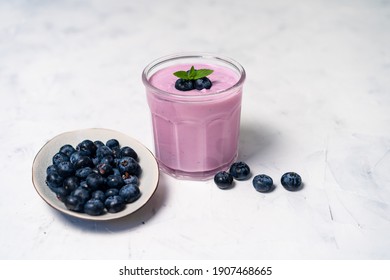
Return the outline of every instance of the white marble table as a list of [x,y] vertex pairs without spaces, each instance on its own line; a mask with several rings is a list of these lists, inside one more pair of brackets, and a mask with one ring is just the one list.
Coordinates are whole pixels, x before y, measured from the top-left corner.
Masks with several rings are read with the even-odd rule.
[[[0,259],[390,259],[390,2],[377,0],[306,1],[206,1],[200,0],[182,5],[182,1],[32,1],[0,1],[0,174],[2,179],[0,200]],[[243,102],[239,159],[248,162],[254,174],[265,173],[273,177],[277,189],[268,195],[256,192],[249,181],[238,183],[232,190],[221,191],[211,182],[180,181],[163,174],[157,191],[149,203],[135,214],[113,222],[90,222],[68,217],[52,209],[38,196],[31,182],[31,168],[34,157],[44,143],[61,132],[92,127],[110,128],[131,135],[153,151],[151,123],[140,73],[148,62],[161,56],[182,51],[207,51],[229,56],[242,63],[247,72]],[[304,189],[294,193],[284,190],[278,180],[285,171],[297,171],[304,180]]]

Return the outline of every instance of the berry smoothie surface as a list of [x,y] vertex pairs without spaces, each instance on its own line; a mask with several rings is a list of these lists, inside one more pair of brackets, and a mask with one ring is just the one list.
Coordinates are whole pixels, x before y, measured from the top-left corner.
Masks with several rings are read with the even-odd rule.
[[[240,79],[240,73],[229,68],[218,65],[200,64],[179,64],[177,65],[170,65],[157,71],[148,79],[149,83],[161,91],[157,91],[151,87],[147,88],[148,103],[151,110],[154,133],[155,153],[161,168],[173,177],[195,179],[206,179],[215,175],[216,171],[225,169],[236,159],[238,146],[242,90],[242,82],[239,86],[234,87]],[[177,71],[188,71],[193,65],[195,69],[212,69],[213,73],[207,76],[212,83],[211,89],[180,91],[175,88],[175,82],[179,79],[172,74]]]
[[[159,89],[169,93],[177,94],[182,95],[197,95],[212,94],[220,92],[230,88],[236,84],[239,80],[239,76],[232,70],[226,67],[219,66],[215,65],[205,64],[180,64],[167,67],[158,71],[150,77],[149,82],[154,86]],[[193,65],[195,69],[210,69],[215,71],[208,76],[212,83],[212,87],[209,89],[197,90],[193,90],[186,92],[180,91],[175,88],[175,83],[178,78],[172,74],[178,71],[185,71],[189,70]]]

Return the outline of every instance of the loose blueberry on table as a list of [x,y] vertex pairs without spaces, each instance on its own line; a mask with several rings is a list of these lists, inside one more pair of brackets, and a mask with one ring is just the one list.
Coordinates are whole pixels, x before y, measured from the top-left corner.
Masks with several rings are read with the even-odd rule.
[[244,162],[240,161],[232,164],[229,170],[229,173],[237,180],[245,180],[249,178],[250,176],[250,167]]
[[233,176],[229,173],[225,171],[219,171],[214,177],[214,181],[217,186],[221,189],[227,189],[232,187],[233,181]]
[[212,83],[209,78],[206,77],[212,73],[213,73],[213,70],[207,69],[200,69],[196,70],[193,65],[190,70],[186,71],[178,71],[172,74],[179,78],[175,83],[175,88],[180,91],[189,91],[195,89],[197,90],[210,89],[212,85]]
[[301,189],[302,187],[302,180],[300,175],[294,172],[288,172],[284,174],[283,174],[281,178],[281,183],[284,188],[289,191],[296,191]]
[[99,140],[93,141],[85,139],[76,146],[76,148],[69,144],[64,144],[52,158],[52,164],[46,168],[46,183],[50,190],[54,192],[59,200],[63,202],[67,209],[72,211],[84,213],[93,216],[102,215],[106,213],[115,213],[124,210],[127,204],[135,201],[141,196],[141,192],[139,188],[139,177],[142,171],[138,161],[138,155],[132,148],[127,146],[121,147],[118,139],[110,139],[105,143]]
[[271,192],[273,189],[273,181],[271,177],[267,175],[263,174],[259,174],[254,177],[252,181],[253,186],[256,190],[257,191],[263,193]]

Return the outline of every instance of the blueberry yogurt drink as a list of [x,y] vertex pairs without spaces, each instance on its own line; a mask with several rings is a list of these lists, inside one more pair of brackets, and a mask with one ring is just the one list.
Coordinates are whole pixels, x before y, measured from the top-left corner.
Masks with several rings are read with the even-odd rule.
[[239,63],[231,59],[208,54],[196,53],[173,55],[161,58],[149,64],[142,73],[143,82],[146,88],[147,101],[151,112],[156,157],[162,170],[176,178],[202,180],[211,178],[219,170],[228,168],[236,158],[239,138],[242,90],[245,79],[245,71]]

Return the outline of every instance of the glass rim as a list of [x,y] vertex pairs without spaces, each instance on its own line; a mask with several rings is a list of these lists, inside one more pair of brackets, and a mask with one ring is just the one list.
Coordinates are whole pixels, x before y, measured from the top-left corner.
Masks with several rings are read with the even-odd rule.
[[[212,99],[216,96],[226,95],[227,94],[234,91],[242,86],[246,78],[246,74],[245,70],[241,64],[234,60],[228,57],[204,52],[184,52],[163,56],[154,60],[147,65],[144,69],[142,73],[142,80],[145,86],[151,89],[166,99],[196,100]],[[202,95],[192,95],[168,92],[158,88],[151,84],[148,79],[148,75],[150,71],[156,67],[165,63],[173,60],[184,59],[190,59],[192,58],[213,59],[224,63],[229,64],[235,68],[238,72],[240,76],[237,82],[233,85],[226,89],[213,93]]]

